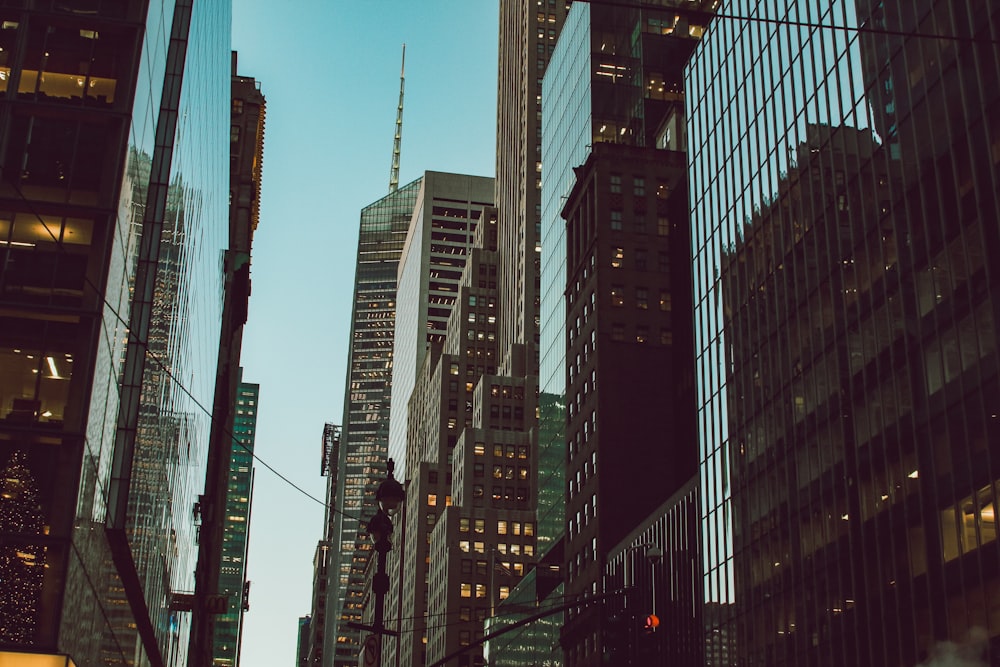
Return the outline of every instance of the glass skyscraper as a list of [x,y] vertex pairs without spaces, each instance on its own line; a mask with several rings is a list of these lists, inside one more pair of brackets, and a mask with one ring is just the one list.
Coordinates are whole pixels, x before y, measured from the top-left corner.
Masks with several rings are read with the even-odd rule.
[[375,513],[374,492],[384,473],[376,472],[386,464],[389,436],[390,397],[398,267],[422,179],[417,179],[361,210],[348,364],[342,432],[337,467],[336,497],[328,501],[339,510],[334,518],[332,578],[334,583],[326,594],[334,598],[325,605],[326,612],[323,655],[337,665],[356,665],[361,633],[346,626],[347,622],[360,622],[365,565],[371,548],[358,517],[366,519]]
[[687,94],[700,445],[706,639],[709,665],[916,665],[951,641],[975,655],[990,644],[994,663],[1000,628],[1000,574],[995,502],[1000,474],[996,321],[1000,279],[988,260],[1000,250],[1000,52],[1000,11],[983,0],[852,0],[763,3],[744,1],[726,2],[688,67]]
[[192,591],[196,556],[197,502],[203,485],[210,417],[201,406],[212,405],[223,287],[219,261],[227,241],[230,4],[179,2],[7,2],[0,11],[0,139],[4,172],[0,186],[0,506],[0,648],[67,654],[79,664],[184,664],[190,617],[173,604],[176,592]]

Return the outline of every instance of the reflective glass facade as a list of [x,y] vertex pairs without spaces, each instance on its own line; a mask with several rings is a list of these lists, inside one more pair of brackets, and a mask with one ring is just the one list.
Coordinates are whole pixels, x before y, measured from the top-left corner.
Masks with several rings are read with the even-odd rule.
[[[171,593],[193,589],[197,501],[203,481],[210,418],[203,407],[212,405],[222,297],[221,257],[228,233],[229,3],[128,3],[108,0],[82,7],[55,2],[5,3],[0,30],[0,129],[5,167],[0,192],[0,460],[5,487],[0,507],[0,579],[0,642],[10,646],[69,653],[78,664],[130,664],[148,658],[178,665],[186,660],[188,617],[170,609]],[[186,46],[186,58],[167,63],[173,34],[173,50]]]
[[750,19],[715,21],[686,73],[703,516],[705,617],[708,665],[914,665],[937,653],[948,639],[976,654],[989,641],[994,663],[1000,627],[1000,579],[995,501],[1000,471],[996,321],[1000,280],[987,258],[1000,252],[997,193],[1000,174],[1000,14],[988,1],[803,1],[774,3],[726,2],[721,13]]
[[417,179],[361,210],[348,364],[343,423],[337,465],[336,499],[331,499],[331,504],[340,510],[335,516],[333,584],[328,591],[324,656],[335,661],[336,665],[356,666],[360,640],[360,633],[343,625],[342,621],[360,621],[364,570],[371,543],[358,532],[363,528],[355,517],[367,517],[375,514],[374,492],[381,477],[371,472],[383,466],[387,456],[389,434],[390,396],[398,266],[422,179]]

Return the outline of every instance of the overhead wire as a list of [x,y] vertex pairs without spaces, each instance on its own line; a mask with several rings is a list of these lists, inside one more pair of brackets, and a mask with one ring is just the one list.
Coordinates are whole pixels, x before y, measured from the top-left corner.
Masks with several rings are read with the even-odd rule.
[[[364,519],[342,511],[323,500],[316,497],[282,473],[239,439],[231,430],[223,426],[223,434],[230,438],[231,442],[245,450],[260,464],[281,480],[304,496],[331,511],[364,523]],[[151,359],[176,386],[192,401],[194,405],[209,417],[213,419],[213,412],[202,403],[183,382],[176,377],[171,369],[157,355],[149,346],[148,341],[138,339],[130,329],[128,329],[128,344],[139,344],[145,351],[147,358]],[[26,206],[30,215],[34,216],[49,235],[57,249],[69,255],[69,251],[65,246],[65,242],[56,236],[40,213],[34,208],[33,203],[24,193],[17,183],[8,181]],[[107,299],[102,292],[85,273],[82,280],[98,295],[106,310],[112,314],[116,320],[128,328],[129,323]]]

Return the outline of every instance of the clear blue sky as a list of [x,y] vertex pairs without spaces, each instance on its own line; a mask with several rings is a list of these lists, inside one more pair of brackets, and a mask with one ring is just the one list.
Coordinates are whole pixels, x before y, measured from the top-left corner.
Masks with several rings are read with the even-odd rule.
[[[429,170],[493,176],[494,168],[498,0],[378,0],[367,2],[312,0],[279,3],[268,0],[234,0],[232,48],[238,52],[238,73],[258,79],[267,102],[260,225],[253,244],[252,293],[243,349],[244,380],[261,384],[256,454],[318,500],[324,495],[324,479],[319,475],[321,435],[324,422],[341,423],[359,215],[362,208],[388,193],[402,44],[406,42],[406,89],[400,181],[403,185]],[[253,582],[244,633],[242,663],[244,667],[294,666],[297,618],[310,612],[313,553],[322,533],[323,508],[257,463],[247,578]]]

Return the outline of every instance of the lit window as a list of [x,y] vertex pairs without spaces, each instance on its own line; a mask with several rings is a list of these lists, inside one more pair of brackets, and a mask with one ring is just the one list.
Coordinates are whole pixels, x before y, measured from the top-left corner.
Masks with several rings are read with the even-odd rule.
[[643,310],[648,309],[648,290],[643,287],[636,287],[636,307]]
[[508,522],[505,520],[498,520],[497,525],[497,535],[506,535],[508,530]]
[[464,598],[471,598],[471,584],[467,582],[462,582],[460,585],[460,596]]
[[616,247],[612,249],[612,255],[611,264],[612,268],[622,268],[623,264],[624,256],[624,248],[620,247]]
[[432,507],[437,505],[437,495],[435,494],[428,494],[427,497],[427,505]]
[[613,306],[619,307],[624,305],[624,287],[619,285],[613,285],[611,288],[611,302]]
[[668,312],[672,310],[672,296],[670,292],[666,291],[660,291],[660,310],[663,311],[668,311]]

